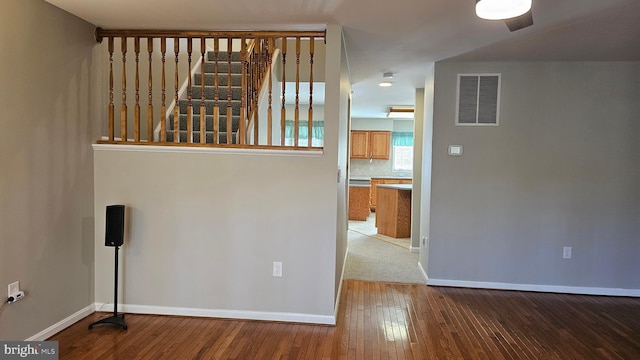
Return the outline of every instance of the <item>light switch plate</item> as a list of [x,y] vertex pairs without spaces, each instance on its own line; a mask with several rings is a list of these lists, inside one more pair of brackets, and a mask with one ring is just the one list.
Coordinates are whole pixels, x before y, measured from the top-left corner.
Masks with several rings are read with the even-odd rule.
[[449,145],[448,150],[448,155],[453,156],[462,156],[463,152],[463,146],[461,145]]

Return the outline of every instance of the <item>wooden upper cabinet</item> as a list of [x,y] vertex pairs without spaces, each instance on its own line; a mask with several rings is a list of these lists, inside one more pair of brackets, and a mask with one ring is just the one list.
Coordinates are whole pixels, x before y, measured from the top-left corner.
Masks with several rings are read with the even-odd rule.
[[350,157],[353,159],[367,159],[388,160],[390,152],[390,140],[391,132],[387,131],[351,131],[350,142]]
[[388,160],[390,157],[390,137],[391,133],[388,131],[370,131],[369,141],[371,148],[371,155],[372,159],[381,159]]
[[368,159],[370,154],[369,147],[369,132],[365,131],[351,131],[350,142],[350,157],[356,159]]

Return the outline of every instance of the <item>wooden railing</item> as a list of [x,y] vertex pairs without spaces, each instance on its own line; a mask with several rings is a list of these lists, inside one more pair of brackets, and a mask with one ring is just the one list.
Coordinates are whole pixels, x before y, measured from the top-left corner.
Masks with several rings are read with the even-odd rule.
[[[298,32],[188,31],[156,30],[108,30],[97,28],[96,41],[107,39],[108,63],[108,124],[107,135],[97,142],[112,144],[271,148],[309,149],[322,147],[312,141],[314,119],[313,106],[314,72],[319,73],[314,67],[317,43],[324,46],[325,32]],[[287,66],[287,46],[295,46],[295,64]],[[306,141],[300,135],[300,126],[305,121]],[[148,92],[146,104],[141,100],[140,91]],[[127,62],[127,54],[133,51],[134,62]],[[300,84],[308,85],[308,92],[301,93]],[[291,83],[295,84],[295,94],[288,94]],[[141,87],[140,78],[147,79],[147,86]],[[306,121],[300,117],[307,106]],[[293,129],[284,129],[293,120]],[[141,51],[146,59],[141,66]],[[168,45],[170,54],[171,59],[167,59]],[[167,62],[174,62],[172,70]],[[308,96],[308,103],[300,99]],[[121,55],[121,61],[113,59]]]

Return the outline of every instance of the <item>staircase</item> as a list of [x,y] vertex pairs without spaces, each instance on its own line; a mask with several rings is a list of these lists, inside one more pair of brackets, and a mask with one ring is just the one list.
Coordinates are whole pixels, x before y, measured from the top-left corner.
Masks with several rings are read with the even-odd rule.
[[[200,113],[202,100],[202,82],[204,81],[205,114],[204,118],[205,124],[205,142],[209,144],[227,144],[227,136],[231,136],[231,143],[237,145],[240,116],[242,84],[242,64],[239,51],[231,53],[231,62],[229,63],[229,53],[219,51],[217,64],[218,70],[218,101],[219,113],[217,138],[214,142],[214,108],[216,103],[215,98],[215,79],[216,75],[215,68],[216,60],[214,52],[210,51],[206,55],[204,65],[204,79],[200,70],[193,77],[191,92],[193,116],[192,135],[187,132],[188,105],[187,92],[183,93],[178,101],[179,111],[179,143],[187,143],[190,136],[192,136],[192,143],[200,143],[200,123],[203,117]],[[174,142],[174,117],[173,113],[167,118],[166,142]],[[227,114],[228,108],[229,80],[231,84],[231,96],[232,124],[231,129],[227,129]],[[229,77],[229,65],[231,69],[231,76]]]

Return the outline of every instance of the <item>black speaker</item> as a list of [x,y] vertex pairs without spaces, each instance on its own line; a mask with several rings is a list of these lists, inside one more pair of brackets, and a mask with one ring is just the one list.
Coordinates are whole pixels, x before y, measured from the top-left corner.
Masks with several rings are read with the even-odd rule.
[[106,207],[105,246],[118,247],[123,245],[124,237],[125,205],[110,205]]

